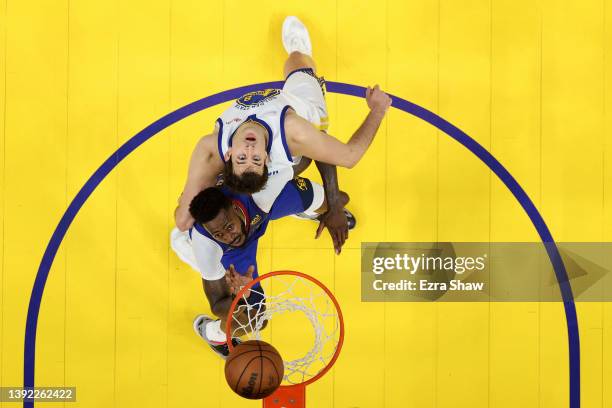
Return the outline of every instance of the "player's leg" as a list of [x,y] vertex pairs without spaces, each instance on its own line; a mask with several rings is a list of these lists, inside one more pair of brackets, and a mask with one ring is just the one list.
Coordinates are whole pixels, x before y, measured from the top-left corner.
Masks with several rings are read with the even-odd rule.
[[[260,319],[265,309],[265,295],[264,290],[260,283],[256,283],[251,287],[249,296],[239,300],[232,321],[232,333],[233,337],[237,337],[246,334],[257,319]],[[256,279],[258,276],[258,272],[256,259],[258,244],[258,240],[249,242],[245,247],[225,253],[221,261],[225,268],[229,269],[232,264],[237,273],[244,276],[251,267],[255,268],[251,278]],[[225,333],[228,316],[227,311],[218,316],[221,321],[221,330]],[[234,291],[240,288],[233,288]]]
[[[265,311],[265,297],[263,289],[259,283],[253,286],[250,296],[245,300],[240,300],[231,319],[232,343],[235,346],[241,342],[240,337],[245,335],[251,331],[252,327],[255,327],[257,321],[261,319]],[[228,313],[220,313],[216,312],[220,315],[215,318],[204,314],[196,316],[193,325],[195,332],[210,346],[212,350],[222,358],[226,358],[229,354],[229,348],[227,344],[226,326],[227,328]],[[259,330],[263,330],[267,324],[266,320],[259,326]]]
[[316,74],[316,66],[314,61],[311,56],[302,53],[298,51],[291,52],[285,63],[283,72],[286,79],[290,74],[299,70],[306,69],[311,69]]
[[[225,335],[221,328],[221,320],[203,314],[196,317],[193,322],[193,327],[196,334],[204,340],[217,355],[224,359],[229,355],[229,348],[227,344]],[[232,340],[233,347],[240,344],[240,339],[234,338]]]
[[[325,80],[315,74],[315,64],[312,58],[312,47],[308,32],[304,24],[295,17],[290,16],[286,18],[283,24],[282,36],[283,44],[289,56],[285,64],[284,74],[286,78],[283,89],[303,101],[307,107],[299,114],[310,122],[321,131],[326,131],[329,125],[329,120],[325,96]],[[332,191],[338,191],[337,180],[334,167],[323,163],[316,163],[321,175],[326,183],[326,187]],[[356,226],[356,219],[351,212],[344,208],[349,231]],[[312,215],[302,212],[294,215],[299,218],[318,221],[318,214],[322,214],[322,212]],[[298,176],[311,162],[305,162],[294,166],[294,174]],[[347,235],[342,239],[336,234],[335,244],[339,245],[349,236]],[[338,195],[348,201],[346,194]]]
[[321,130],[325,131],[328,126],[328,113],[325,99],[324,78],[316,76],[316,66],[312,56],[312,48],[308,31],[301,21],[293,16],[289,16],[283,21],[282,36],[283,45],[289,56],[284,65],[284,72],[285,82],[283,89],[301,100],[305,105],[298,109],[299,114]]
[[[316,66],[312,56],[312,48],[308,32],[305,26],[296,17],[290,16],[284,20],[282,31],[282,38],[284,47],[288,54],[288,57],[284,64],[284,78],[288,79],[290,75],[309,69],[314,77],[316,70]],[[309,158],[303,157],[300,162],[294,166],[294,175],[299,175],[309,166],[312,160]],[[315,89],[314,95],[307,95],[312,99],[317,102],[324,100],[317,89]],[[290,82],[295,82],[298,85],[291,87],[291,83],[289,85],[292,91],[305,88],[294,79]]]
[[[204,340],[214,352],[224,359],[229,355],[229,348],[227,344],[225,331],[226,327],[227,318],[216,319],[212,317],[203,314],[196,316],[193,325],[196,334]],[[253,312],[242,311],[236,314],[233,323],[233,331],[236,334],[232,336],[232,343],[234,347],[241,343],[240,336],[247,334],[252,326],[248,323],[254,321],[254,317],[249,317]],[[261,314],[265,311],[265,306],[258,308]],[[267,324],[265,320],[260,329],[263,330]]]

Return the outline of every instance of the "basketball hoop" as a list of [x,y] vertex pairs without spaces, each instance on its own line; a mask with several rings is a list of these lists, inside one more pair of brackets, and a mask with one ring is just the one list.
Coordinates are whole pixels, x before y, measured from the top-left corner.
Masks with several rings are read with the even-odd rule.
[[[240,290],[231,304],[225,328],[230,352],[233,348],[231,337],[240,337],[247,340],[261,340],[261,336],[272,329],[265,329],[273,319],[291,315],[292,326],[298,325],[300,316],[306,317],[312,331],[313,341],[304,355],[294,359],[288,359],[284,361],[285,370],[281,386],[270,396],[263,400],[263,408],[279,408],[284,407],[305,408],[305,387],[319,379],[330,370],[340,354],[344,337],[344,324],[341,309],[336,299],[329,289],[318,280],[308,275],[293,271],[276,271],[259,276]],[[308,338],[297,326],[293,328],[293,334],[299,333],[302,339]],[[258,284],[265,280],[270,287],[264,292]],[[259,300],[247,304],[245,293]],[[276,341],[274,345],[280,350],[284,360],[282,344]]]

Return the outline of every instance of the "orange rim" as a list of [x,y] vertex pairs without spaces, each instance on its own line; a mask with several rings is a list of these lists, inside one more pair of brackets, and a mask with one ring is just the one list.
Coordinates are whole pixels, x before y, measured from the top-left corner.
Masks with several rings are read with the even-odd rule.
[[302,383],[289,385],[280,385],[284,388],[288,388],[303,387],[316,381],[329,371],[336,361],[339,356],[343,344],[344,336],[344,324],[342,312],[339,303],[331,291],[317,279],[309,275],[300,272],[284,270],[286,271],[275,271],[264,274],[256,278],[243,287],[238,293],[231,304],[228,314],[225,331],[227,338],[227,342],[230,352],[234,349],[231,339],[231,330],[232,316],[237,305],[244,293],[257,283],[265,279],[280,275],[291,275],[303,278],[312,282],[321,288],[331,299],[338,313],[338,317],[340,326],[340,333],[339,338],[335,352],[327,366],[314,376],[308,380]]

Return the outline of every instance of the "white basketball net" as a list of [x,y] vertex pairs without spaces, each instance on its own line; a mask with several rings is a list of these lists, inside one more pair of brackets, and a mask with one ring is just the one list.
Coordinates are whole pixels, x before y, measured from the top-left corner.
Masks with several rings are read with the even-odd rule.
[[[303,383],[316,375],[327,366],[334,354],[340,338],[340,321],[336,307],[325,291],[313,282],[295,275],[276,275],[262,281],[265,293],[251,288],[251,295],[259,293],[264,298],[259,302],[249,305],[244,297],[236,307],[233,315],[234,329],[231,336],[249,340],[264,340],[273,345],[280,353],[284,360],[284,382],[291,384]],[[295,348],[307,351],[303,357],[286,361],[286,350],[290,350],[295,354]],[[302,316],[305,316],[310,325],[303,320]],[[277,325],[270,324],[276,318]],[[237,318],[242,315],[242,322]]]

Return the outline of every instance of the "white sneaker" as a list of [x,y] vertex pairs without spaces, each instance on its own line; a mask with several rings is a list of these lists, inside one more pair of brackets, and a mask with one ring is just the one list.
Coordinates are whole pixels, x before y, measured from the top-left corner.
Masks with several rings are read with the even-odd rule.
[[[206,335],[206,325],[211,322],[216,320],[206,315],[199,315],[194,319],[193,326],[194,330],[198,336],[202,338],[210,347],[214,352],[224,359],[228,358],[229,352],[229,348],[226,342],[216,342],[209,339]],[[235,347],[241,343],[241,340],[237,338],[232,338],[232,343],[234,347]]]
[[284,19],[282,30],[282,39],[283,45],[288,54],[296,51],[308,55],[312,57],[312,47],[308,31],[302,22],[296,16],[289,16]]

